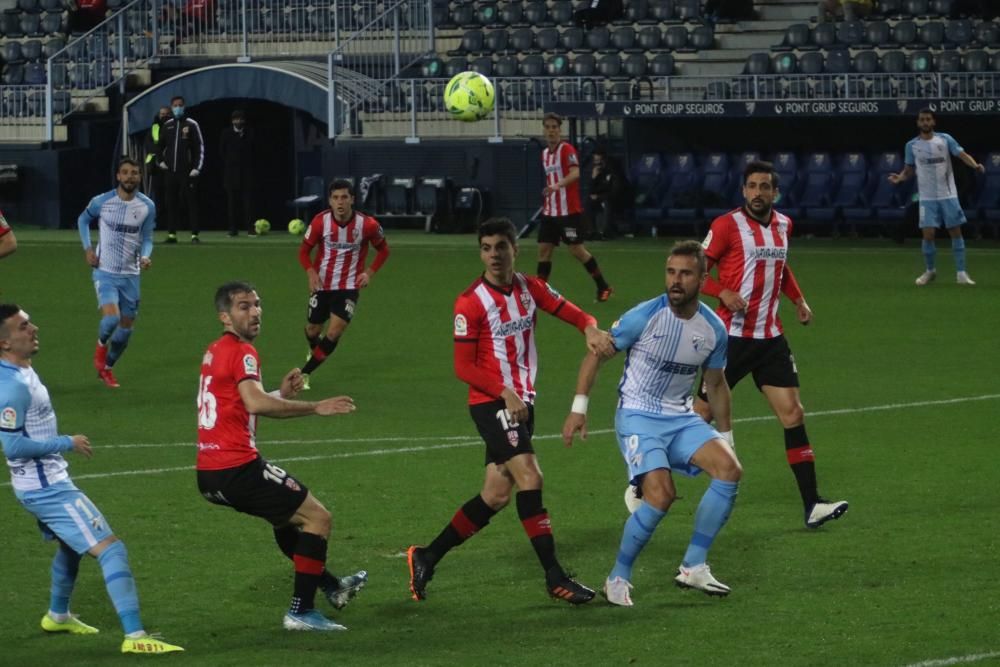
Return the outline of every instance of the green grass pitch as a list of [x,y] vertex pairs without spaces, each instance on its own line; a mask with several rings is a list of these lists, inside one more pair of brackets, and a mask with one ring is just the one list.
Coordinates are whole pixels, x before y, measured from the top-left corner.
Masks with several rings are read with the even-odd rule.
[[[292,573],[263,522],[207,504],[197,493],[193,470],[199,359],[220,330],[211,302],[216,285],[240,277],[256,282],[263,301],[263,331],[257,343],[268,388],[304,359],[305,276],[296,262],[296,239],[284,233],[232,241],[208,232],[201,247],[158,245],[142,284],[142,308],[129,349],[115,369],[123,388],[109,391],[98,382],[90,362],[98,321],[94,293],[75,233],[16,229],[22,247],[0,263],[0,301],[18,301],[41,328],[36,368],[49,387],[63,433],[86,433],[96,446],[93,460],[70,457],[73,478],[101,508],[129,549],[146,626],[188,650],[161,660],[192,665],[901,665],[969,656],[986,665],[1000,658],[1000,542],[997,413],[1000,408],[1000,248],[993,242],[970,242],[968,264],[977,287],[956,286],[948,242],[939,241],[939,281],[924,289],[912,285],[923,266],[916,241],[902,248],[880,241],[794,240],[790,261],[815,313],[814,324],[801,328],[785,303],[786,330],[800,371],[809,433],[816,451],[821,492],[852,504],[847,516],[816,531],[805,530],[795,484],[784,459],[781,429],[749,380],[734,389],[735,438],[745,472],[734,514],[709,554],[714,573],[734,590],[724,601],[674,588],[672,578],[690,536],[692,516],[707,480],[679,480],[679,499],[636,564],[633,609],[612,608],[600,599],[580,609],[546,598],[540,568],[512,508],[440,563],[426,603],[409,600],[404,552],[408,544],[429,542],[482,481],[482,449],[465,407],[465,387],[452,375],[451,332],[453,298],[481,272],[474,238],[388,231],[393,256],[360,299],[357,316],[332,358],[314,374],[309,398],[349,393],[359,408],[347,417],[259,421],[261,452],[303,480],[335,516],[328,563],[335,572],[369,570],[369,587],[335,618],[351,630],[326,636],[285,632],[280,623],[290,596]],[[591,401],[590,439],[567,450],[556,436],[571,402],[584,339],[572,328],[541,314],[536,440],[560,558],[582,581],[599,588],[613,562],[624,520],[624,470],[611,430],[620,357],[605,366]],[[51,552],[5,482],[0,494],[3,574],[0,665],[117,665],[120,630],[95,562],[85,560],[71,608],[103,632],[91,637],[46,636],[37,625],[47,606]],[[608,326],[624,310],[661,292],[667,238],[594,244],[592,248],[617,294],[606,304],[595,304],[592,281],[563,249],[556,256],[552,284]],[[518,267],[534,272],[534,241],[526,241]]]

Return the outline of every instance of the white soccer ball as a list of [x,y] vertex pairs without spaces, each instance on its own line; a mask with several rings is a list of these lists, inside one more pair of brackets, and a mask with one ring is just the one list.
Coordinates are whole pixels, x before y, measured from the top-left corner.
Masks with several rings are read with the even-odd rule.
[[629,483],[626,488],[624,495],[624,502],[630,514],[635,512],[643,502],[642,499],[636,496],[637,487]]

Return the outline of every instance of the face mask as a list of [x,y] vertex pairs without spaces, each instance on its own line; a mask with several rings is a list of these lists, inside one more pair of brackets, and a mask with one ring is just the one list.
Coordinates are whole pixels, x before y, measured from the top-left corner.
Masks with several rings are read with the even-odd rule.
[[239,122],[233,122],[233,128],[237,131],[241,131],[243,127],[243,122],[241,121]]
[[171,109],[175,118],[180,118],[184,113],[184,106],[175,106]]

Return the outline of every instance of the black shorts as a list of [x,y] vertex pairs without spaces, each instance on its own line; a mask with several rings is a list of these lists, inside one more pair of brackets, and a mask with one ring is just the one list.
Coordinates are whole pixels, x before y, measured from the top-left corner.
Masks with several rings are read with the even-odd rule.
[[470,413],[475,424],[486,445],[485,463],[503,464],[517,455],[534,452],[531,441],[534,424],[534,405],[528,405],[529,415],[526,423],[510,424],[504,399],[470,406]]
[[292,517],[305,500],[309,492],[306,486],[278,467],[259,457],[253,461],[238,467],[219,470],[197,470],[197,479],[199,490],[208,501],[219,505],[228,506],[240,512],[265,519],[274,525],[283,525]]
[[[751,373],[759,391],[763,385],[778,387],[800,387],[794,358],[784,336],[780,335],[769,339],[758,339],[730,336],[728,340],[727,364],[725,374],[728,385],[732,388],[747,375]],[[703,399],[707,398],[703,382],[698,396]]]
[[562,241],[569,245],[583,244],[582,216],[578,213],[560,217],[546,216],[540,216],[537,243],[547,243],[557,245]]
[[351,322],[359,297],[359,290],[321,290],[311,294],[308,304],[307,313],[307,321],[311,324],[321,324],[328,320],[331,313],[347,322]]

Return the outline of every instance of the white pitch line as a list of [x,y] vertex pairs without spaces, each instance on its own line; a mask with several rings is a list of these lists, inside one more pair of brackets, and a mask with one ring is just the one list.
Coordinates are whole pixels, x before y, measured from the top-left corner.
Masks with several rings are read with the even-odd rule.
[[923,661],[918,663],[911,663],[905,667],[946,667],[951,665],[964,664],[1000,657],[1000,651],[985,653],[975,654]]
[[[262,443],[268,445],[282,443],[287,444],[373,442],[383,442],[433,440],[454,440],[454,442],[409,447],[380,449],[294,457],[268,458],[273,461],[290,462],[325,460],[444,450],[482,445],[480,439],[470,439],[466,436],[427,436],[416,438],[397,437],[308,440],[285,440]],[[810,412],[805,414],[809,417],[830,416],[894,410],[1000,399],[1000,394],[986,394],[976,396],[871,406]],[[108,472],[73,475],[74,480],[105,478],[122,476],[145,475],[194,470],[194,465],[174,467]],[[169,447],[184,446],[194,449],[194,442],[176,443],[121,445],[107,447]],[[775,419],[772,415],[734,419],[733,423],[749,423]],[[534,435],[533,440],[549,440],[561,438],[561,434]],[[612,433],[613,429],[589,430],[590,436]],[[4,482],[0,487],[9,487],[11,482]]]

